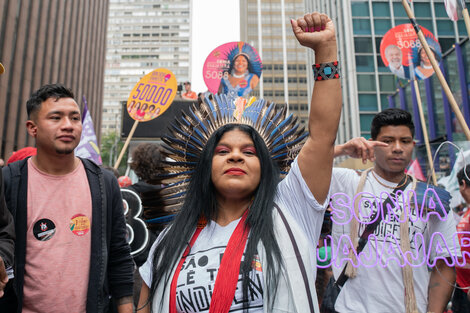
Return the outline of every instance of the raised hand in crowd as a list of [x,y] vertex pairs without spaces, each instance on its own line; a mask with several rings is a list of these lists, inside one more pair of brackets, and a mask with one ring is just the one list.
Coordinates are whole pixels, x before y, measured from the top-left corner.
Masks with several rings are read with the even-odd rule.
[[335,146],[334,155],[335,157],[344,156],[348,156],[354,158],[361,158],[364,164],[369,160],[374,163],[375,157],[374,151],[376,146],[383,147],[389,146],[388,144],[380,141],[368,140],[362,137],[356,137],[343,144]]

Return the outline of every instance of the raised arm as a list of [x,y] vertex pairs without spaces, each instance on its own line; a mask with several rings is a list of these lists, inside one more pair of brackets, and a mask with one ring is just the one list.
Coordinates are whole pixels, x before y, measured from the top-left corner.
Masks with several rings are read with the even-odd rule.
[[[341,111],[342,100],[340,79],[329,79],[315,82],[312,95],[308,126],[309,130],[309,136],[298,157],[298,163],[303,177],[315,198],[321,203],[325,200],[329,189],[334,153],[334,147]],[[293,31],[300,44],[315,51],[315,64],[334,62],[337,61],[337,47],[334,24],[326,14],[312,13],[296,20],[291,20]]]

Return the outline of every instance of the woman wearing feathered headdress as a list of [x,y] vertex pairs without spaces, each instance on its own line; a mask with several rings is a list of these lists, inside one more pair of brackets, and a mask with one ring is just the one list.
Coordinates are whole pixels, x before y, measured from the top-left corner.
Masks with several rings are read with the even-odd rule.
[[[413,51],[413,57],[415,66],[414,71],[416,78],[423,80],[430,77],[434,74],[434,70],[432,66],[431,62],[423,46],[417,46]],[[438,63],[440,62],[441,58],[441,49],[438,42],[434,40],[434,39],[430,37],[426,37],[426,40]]]
[[219,88],[219,93],[226,94],[231,97],[235,97],[239,96],[242,97],[247,95],[257,86],[261,72],[261,61],[255,50],[249,45],[243,42],[239,42],[236,47],[229,51],[227,58],[230,62],[230,67],[224,74],[221,80]]
[[[171,135],[163,138],[167,155],[174,161],[166,163],[164,178],[168,180],[162,200],[168,210],[180,209],[172,223],[163,231],[152,248],[147,261],[139,270],[144,280],[138,310],[145,312],[207,312],[212,313],[243,312],[319,312],[315,287],[316,265],[315,248],[320,234],[331,175],[335,140],[341,111],[341,87],[337,70],[337,45],[333,22],[324,14],[312,13],[296,20],[291,20],[293,31],[300,44],[314,50],[317,64],[313,66],[315,85],[312,95],[307,135],[292,115],[286,117],[286,107],[268,103],[261,99],[247,105],[224,95],[209,96],[198,106],[194,105],[183,117],[172,125]],[[280,172],[286,176],[280,181]]]

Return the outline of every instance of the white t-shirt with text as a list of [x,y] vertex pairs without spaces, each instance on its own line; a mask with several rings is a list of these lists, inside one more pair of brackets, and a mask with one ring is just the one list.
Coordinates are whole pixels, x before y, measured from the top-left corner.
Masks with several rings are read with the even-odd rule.
[[[201,232],[185,262],[178,278],[177,295],[177,312],[208,312],[212,292],[221,258],[229,239],[239,220],[235,220],[223,227],[214,222],[208,224]],[[292,164],[288,175],[278,184],[275,201],[284,213],[292,216],[297,223],[294,227],[300,227],[312,245],[311,258],[314,259],[315,248],[322,225],[325,206],[318,203],[310,191],[302,176],[296,159]],[[252,263],[252,272],[250,278],[249,291],[248,296],[250,301],[248,313],[254,313],[263,312],[263,295],[264,285],[263,271],[260,259],[256,256]],[[146,263],[140,269],[140,273],[147,286],[151,286],[152,278],[152,263],[154,251],[161,239],[162,233],[152,247]],[[243,302],[241,275],[239,280],[230,312],[242,312]],[[158,304],[154,303],[154,310],[158,310]]]
[[[405,312],[404,296],[404,286],[401,266],[395,261],[389,261],[394,257],[402,261],[399,245],[400,235],[400,224],[399,220],[402,210],[402,206],[392,207],[394,214],[387,215],[385,220],[381,221],[374,233],[378,241],[369,240],[363,251],[366,256],[373,256],[368,260],[361,258],[362,263],[357,270],[357,276],[347,280],[338,297],[335,308],[338,312],[365,312],[390,313]],[[409,236],[412,254],[418,256],[412,263],[418,265],[413,267],[414,289],[419,312],[426,312],[430,271],[426,263],[418,266],[423,261],[425,255],[429,255],[429,259],[433,260],[437,257],[446,257],[460,254],[460,246],[455,247],[453,239],[456,227],[454,218],[451,211],[443,222],[436,216],[429,216],[429,221],[418,217],[416,211],[412,207],[409,225]],[[354,170],[339,168],[334,168],[330,190],[331,203],[334,207],[333,212],[343,212],[344,217],[333,214],[333,223],[332,236],[335,250],[343,234],[350,237],[350,223],[345,223],[351,216],[351,210],[353,206],[345,203],[352,204],[360,178]],[[369,172],[363,190],[360,213],[362,223],[359,224],[358,238],[364,232],[365,224],[377,209],[377,204],[384,201],[389,193],[393,193],[393,189],[382,186],[396,186],[397,184],[383,179],[375,173]],[[435,247],[437,240],[433,240],[433,248],[429,247],[432,235],[439,232],[450,250],[444,249],[438,254]],[[340,252],[333,264],[333,272],[337,279],[346,264],[340,261],[346,256]],[[411,187],[410,183],[405,190],[405,194]]]

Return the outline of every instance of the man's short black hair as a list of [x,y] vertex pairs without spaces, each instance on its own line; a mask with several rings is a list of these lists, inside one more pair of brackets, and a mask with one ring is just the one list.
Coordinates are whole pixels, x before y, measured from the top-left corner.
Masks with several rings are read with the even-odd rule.
[[31,119],[32,115],[36,114],[40,109],[43,102],[50,98],[54,98],[56,100],[63,98],[70,98],[74,99],[74,95],[72,91],[64,86],[60,84],[49,84],[41,87],[33,93],[29,99],[26,104],[27,107],[28,119]]
[[[470,165],[466,165],[457,173],[457,177],[459,185],[463,185],[463,181],[465,181],[467,187],[470,186],[470,179],[469,181],[470,173]],[[465,173],[464,171],[465,169]]]
[[373,119],[371,125],[371,139],[375,140],[380,132],[381,128],[385,126],[407,126],[410,130],[413,138],[414,137],[415,127],[410,113],[404,110],[396,108],[388,108],[377,114]]

